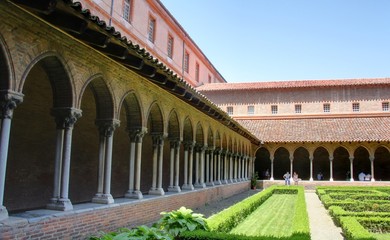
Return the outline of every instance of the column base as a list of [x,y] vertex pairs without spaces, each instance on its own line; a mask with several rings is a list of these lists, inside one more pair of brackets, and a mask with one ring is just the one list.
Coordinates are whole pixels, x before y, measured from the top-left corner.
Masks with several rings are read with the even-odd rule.
[[214,182],[208,182],[207,181],[206,186],[214,186]]
[[53,198],[50,200],[50,204],[49,202],[46,207],[47,209],[63,211],[68,211],[73,210],[73,206],[70,200],[69,199],[57,198]]
[[143,199],[143,195],[141,191],[136,190],[136,191],[129,190],[127,193],[126,191],[125,198],[138,199]]
[[0,206],[0,221],[3,220],[7,219],[9,217],[8,212],[5,206]]
[[371,182],[375,182],[375,179],[373,178],[371,178]]
[[194,190],[194,188],[192,184],[185,184],[182,186],[182,190]]
[[329,181],[334,181],[333,178],[330,178]]
[[354,179],[352,178],[349,180],[352,182],[354,182]]
[[222,182],[219,180],[218,180],[213,183],[216,185],[222,185]]
[[274,178],[272,177],[268,180],[273,181],[274,181]]
[[150,189],[149,192],[150,195],[158,195],[162,196],[166,194],[165,193],[163,189],[161,188],[157,188],[153,189]]
[[206,185],[203,183],[197,183],[193,186],[196,188],[206,188]]
[[105,204],[110,204],[114,203],[114,200],[111,194],[96,194],[94,198],[93,196],[92,202],[94,203]]
[[168,189],[169,192],[177,192],[177,193],[181,192],[181,190],[179,186],[169,186]]
[[311,183],[313,180],[312,176],[309,180]]

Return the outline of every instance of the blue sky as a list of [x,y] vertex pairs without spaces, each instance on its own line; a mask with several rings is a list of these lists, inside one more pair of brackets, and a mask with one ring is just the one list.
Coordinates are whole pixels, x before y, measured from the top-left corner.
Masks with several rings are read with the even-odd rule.
[[241,0],[237,1],[229,0],[160,0],[178,21],[217,69],[228,82],[240,82],[296,80],[390,77],[390,0]]

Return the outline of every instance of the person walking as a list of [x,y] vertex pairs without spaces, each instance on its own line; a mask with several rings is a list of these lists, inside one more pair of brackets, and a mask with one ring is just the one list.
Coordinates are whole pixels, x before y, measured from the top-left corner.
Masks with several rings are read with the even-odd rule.
[[283,177],[285,180],[285,185],[290,185],[290,178],[291,176],[289,172],[287,171],[283,176]]

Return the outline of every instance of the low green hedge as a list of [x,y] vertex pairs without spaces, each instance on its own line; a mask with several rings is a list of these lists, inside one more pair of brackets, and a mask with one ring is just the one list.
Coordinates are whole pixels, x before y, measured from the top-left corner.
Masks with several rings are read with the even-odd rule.
[[271,186],[271,187],[264,190],[252,196],[247,198],[240,202],[208,218],[207,222],[209,227],[210,227],[211,231],[222,232],[228,232],[236,226],[270,197],[273,193],[275,186]]
[[373,238],[371,234],[371,233],[362,226],[355,217],[341,217],[340,220],[341,226],[347,240],[375,240],[374,236]]
[[[299,187],[292,186],[288,187],[284,186],[272,186],[264,190],[210,217],[207,221],[210,228],[211,232],[202,231],[186,232],[180,235],[180,239],[193,240],[195,239],[200,240],[206,239],[213,240],[243,240],[245,239],[250,240],[254,239],[275,240],[310,240],[310,231],[303,186],[297,186]],[[273,194],[298,194],[295,213],[293,220],[293,232],[292,236],[286,237],[260,236],[255,237],[253,236],[248,236],[229,234],[228,232],[236,226],[268,199]]]

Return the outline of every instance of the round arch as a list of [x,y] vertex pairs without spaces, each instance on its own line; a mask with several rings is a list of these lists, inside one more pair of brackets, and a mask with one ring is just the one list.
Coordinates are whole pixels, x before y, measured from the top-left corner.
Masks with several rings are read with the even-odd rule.
[[279,179],[283,179],[283,176],[287,171],[290,172],[290,158],[289,160],[290,155],[289,151],[285,148],[284,147],[280,147],[276,149],[274,155],[274,178],[275,180]]
[[267,169],[269,174],[271,169],[270,153],[268,149],[264,147],[261,147],[256,151],[255,166],[254,172],[258,172],[259,178],[262,179],[269,179],[268,175],[267,177],[266,174]]
[[310,166],[309,151],[305,148],[301,146],[297,148],[296,148],[293,154],[293,172],[296,172],[301,179],[305,180],[309,180],[310,178]]
[[321,146],[315,149],[313,155],[313,177],[315,180],[319,180],[330,179],[330,166],[329,153],[328,151],[325,147]]
[[376,181],[390,181],[390,153],[389,149],[385,146],[380,146],[375,150],[374,159],[374,177]]
[[349,156],[350,156],[348,151],[345,147],[341,146],[339,146],[334,150],[333,154],[334,158],[333,163],[333,179],[338,181],[345,180],[350,180],[350,163]]

